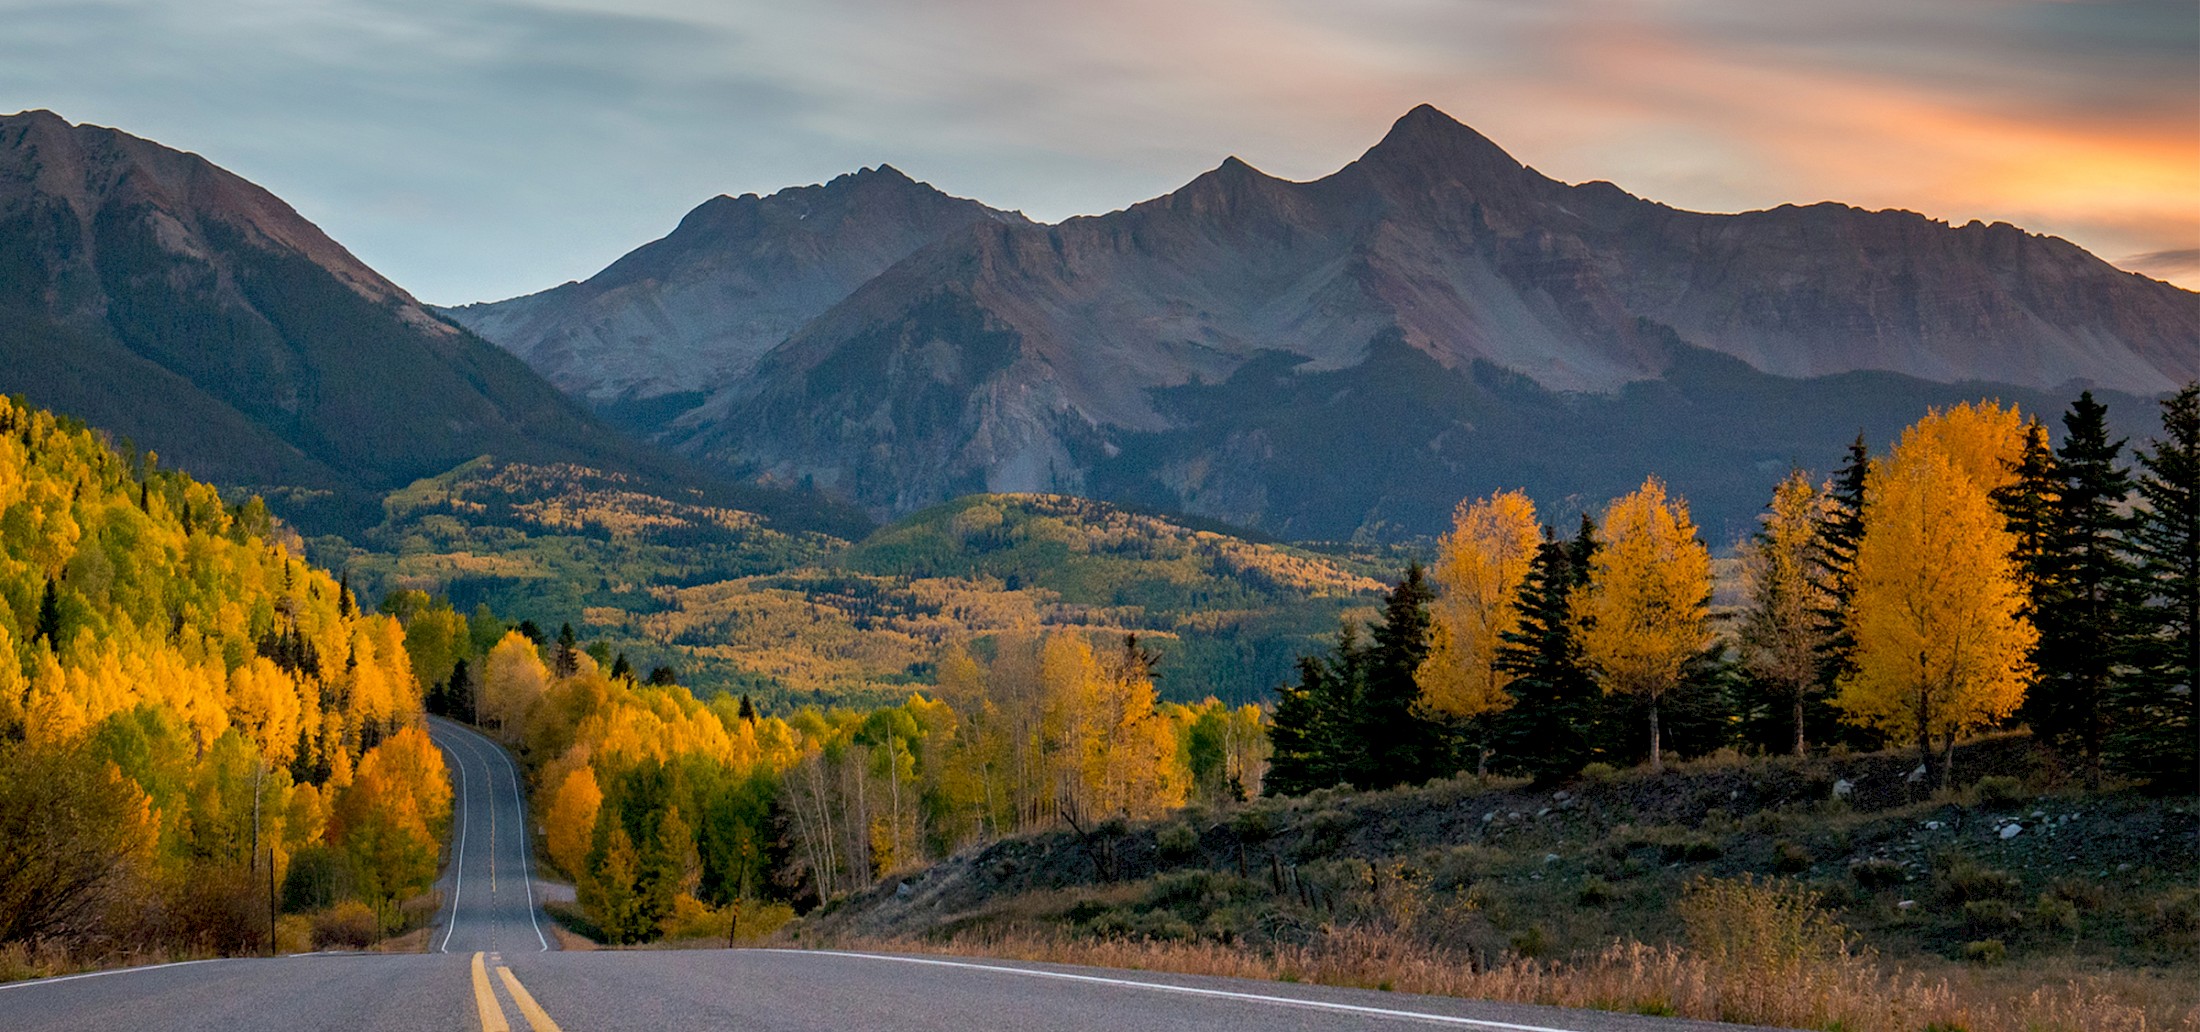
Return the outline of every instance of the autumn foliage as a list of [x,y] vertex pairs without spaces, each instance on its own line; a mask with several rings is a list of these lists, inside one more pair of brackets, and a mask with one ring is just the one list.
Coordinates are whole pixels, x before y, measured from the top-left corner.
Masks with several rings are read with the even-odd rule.
[[441,760],[419,729],[421,699],[397,621],[360,613],[336,580],[300,561],[254,498],[232,505],[209,486],[159,468],[153,455],[120,455],[82,425],[0,399],[0,841],[0,942],[28,941],[83,954],[125,951],[260,948],[267,942],[266,884],[288,878],[294,859],[308,852],[341,857],[348,893],[380,901],[423,893],[432,880],[450,798]]

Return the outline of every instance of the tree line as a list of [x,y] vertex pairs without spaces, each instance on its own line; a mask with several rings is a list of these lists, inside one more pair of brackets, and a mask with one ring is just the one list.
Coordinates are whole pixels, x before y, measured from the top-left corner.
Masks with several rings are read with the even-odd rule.
[[1918,750],[1921,780],[1947,784],[1957,738],[1984,729],[2026,726],[2090,784],[2109,776],[2181,791],[2200,786],[2200,438],[2200,385],[2190,385],[2161,403],[2161,434],[2137,449],[2107,433],[2106,408],[2085,392],[2063,416],[2061,440],[2013,407],[1985,401],[1930,412],[1879,456],[1860,437],[1826,479],[1795,470],[1774,489],[1757,533],[1738,548],[1740,604],[1715,614],[1713,560],[1682,501],[1654,477],[1564,537],[1541,525],[1526,495],[1508,491],[1462,504],[1431,568],[1410,567],[1367,632],[1347,625],[1327,653],[1305,657],[1276,704],[1267,791],[1290,795],[1341,784],[1386,788],[1470,770],[1562,779],[1593,763],[1662,765],[1667,750],[1698,754],[1730,745],[1802,755],[1814,748],[1908,743]]

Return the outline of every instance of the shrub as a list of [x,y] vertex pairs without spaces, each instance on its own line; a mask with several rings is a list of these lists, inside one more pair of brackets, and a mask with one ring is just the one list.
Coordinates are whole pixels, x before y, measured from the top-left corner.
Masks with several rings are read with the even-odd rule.
[[378,920],[374,911],[364,904],[355,900],[347,900],[312,916],[312,943],[319,949],[342,948],[360,949],[372,944],[378,938]]
[[1163,858],[1172,861],[1181,861],[1190,857],[1197,851],[1200,841],[1199,833],[1187,823],[1176,823],[1162,829],[1156,835],[1156,847]]
[[2156,899],[2153,908],[2157,930],[2166,938],[2190,940],[2200,935],[2200,889],[2182,888],[2170,892]]
[[2015,805],[2023,800],[2023,785],[2019,777],[1996,775],[1981,778],[1973,786],[1973,796],[1980,806],[2001,807]]
[[1264,841],[1272,835],[1273,831],[1269,814],[1265,809],[1249,808],[1236,814],[1231,823],[1233,832],[1242,840],[1248,843],[1254,843]]
[[1939,888],[1946,900],[1952,903],[1963,903],[1979,900],[2015,898],[2019,890],[2019,880],[2010,873],[1985,866],[1969,859],[1959,857],[1950,861],[1939,875]]
[[1791,842],[1782,842],[1777,845],[1774,856],[1774,869],[1780,873],[1793,874],[1800,873],[1809,869],[1815,860],[1810,851],[1799,844]]
[[1610,902],[1614,894],[1609,884],[1600,877],[1592,876],[1584,880],[1578,891],[1577,898],[1580,905],[1587,907],[1600,907]]
[[2105,893],[2098,883],[2082,877],[2068,877],[2057,880],[2050,889],[2056,897],[2069,902],[2081,911],[2098,910],[2105,901]]
[[2006,900],[1996,899],[1984,899],[1969,901],[1962,906],[1966,924],[1973,932],[1992,932],[2013,929],[2019,924],[2020,918],[2015,906]]
[[1997,966],[2007,961],[2008,951],[2006,946],[2000,939],[1987,939],[1967,943],[1963,951],[1965,959],[1982,966]]
[[1849,866],[1850,873],[1859,886],[1868,891],[1878,891],[1904,883],[1907,876],[1904,867],[1899,863],[1890,859],[1873,857],[1852,862]]
[[1741,879],[1697,878],[1690,883],[1677,907],[1693,949],[1726,971],[1745,972],[1757,978],[1787,978],[1805,969],[1845,960],[1849,954],[1849,933],[1820,907],[1820,897],[1790,882],[1745,877]]
[[1514,953],[1523,958],[1538,958],[1548,952],[1550,947],[1549,937],[1541,925],[1531,925],[1513,933],[1510,937],[1510,945]]
[[2039,894],[2031,916],[2033,925],[2043,931],[2077,932],[2080,927],[2079,911],[2075,903],[2052,892]]
[[1717,859],[1723,855],[1723,849],[1716,841],[1704,836],[1681,836],[1661,845],[1661,854],[1665,862],[1705,862]]
[[1619,772],[1613,765],[1600,761],[1587,764],[1579,772],[1580,779],[1586,784],[1605,784],[1616,780]]

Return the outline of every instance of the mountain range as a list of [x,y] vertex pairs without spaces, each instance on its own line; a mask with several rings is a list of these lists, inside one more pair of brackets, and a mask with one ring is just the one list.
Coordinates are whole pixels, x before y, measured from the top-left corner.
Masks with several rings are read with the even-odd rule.
[[615,431],[508,353],[443,318],[367,266],[273,194],[201,158],[105,127],[71,124],[48,111],[0,116],[0,388],[85,421],[206,479],[267,494],[281,513],[310,531],[353,530],[380,522],[383,494],[488,453],[513,461],[582,463],[749,508],[823,512],[803,499],[741,485]]
[[1859,430],[1880,443],[1931,405],[1991,395],[2044,414],[2091,386],[2128,433],[2151,422],[2148,399],[2200,374],[2200,295],[2114,268],[2067,242],[2014,229],[1823,204],[1721,216],[1679,211],[1602,183],[1557,183],[1434,108],[1420,107],[1351,165],[1311,183],[1275,179],[1234,158],[1176,191],[1121,211],[1048,225],[946,194],[884,165],[768,196],[718,197],[595,277],[521,298],[440,311],[421,304],[267,192],[193,154],[39,111],[0,118],[0,387],[96,424],[210,480],[270,494],[280,512],[309,529],[353,532],[380,524],[384,495],[488,454],[510,464],[577,464],[685,504],[761,513],[847,538],[884,519],[978,491],[1067,493],[1210,518],[1286,539],[1405,538],[1438,531],[1459,498],[1517,485],[1561,521],[1660,473],[1693,502],[1715,539],[1745,532],[1773,481],[1792,464],[1824,467]]
[[2150,416],[2141,401],[2200,375],[2200,295],[2115,268],[2068,242],[2003,224],[1952,226],[1916,214],[1819,204],[1721,216],[1676,210],[1602,182],[1568,185],[1543,176],[1433,107],[1412,110],[1360,159],[1312,183],[1275,179],[1234,158],[1172,193],[1114,213],[1045,225],[948,196],[885,167],[767,197],[715,198],[675,229],[582,284],[445,312],[643,433],[755,480],[816,485],[889,517],[972,491],[1062,491],[1186,511],[1297,538],[1432,532],[1461,496],[1517,485],[1549,504],[1587,508],[1659,471],[1722,525],[1740,529],[1789,464],[1826,465],[1858,430],[1880,441],[1931,405],[1986,395],[2053,412],[2084,386],[2102,392],[2135,428]]

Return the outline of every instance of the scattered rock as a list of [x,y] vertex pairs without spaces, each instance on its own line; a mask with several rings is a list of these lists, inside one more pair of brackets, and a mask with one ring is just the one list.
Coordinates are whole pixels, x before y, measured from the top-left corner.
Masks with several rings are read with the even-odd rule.
[[1898,910],[1909,910],[1916,906],[1916,900],[1905,899],[1900,901],[1896,905]]
[[1854,787],[1853,783],[1846,779],[1837,779],[1832,786],[1832,796],[1837,799],[1848,799],[1853,795]]
[[1554,793],[1553,798],[1554,802],[1558,802],[1562,803],[1571,798],[1571,793],[1567,791],[1562,790]]
[[1550,807],[1544,807],[1537,812],[1536,816],[1540,818],[1549,815],[1552,811]]
[[1554,853],[1546,853],[1543,858],[1543,863],[1548,864],[1555,863],[1560,859],[1558,855]]
[[895,890],[895,896],[899,899],[909,899],[913,894],[913,890],[911,886],[908,882],[904,881],[898,884]]

